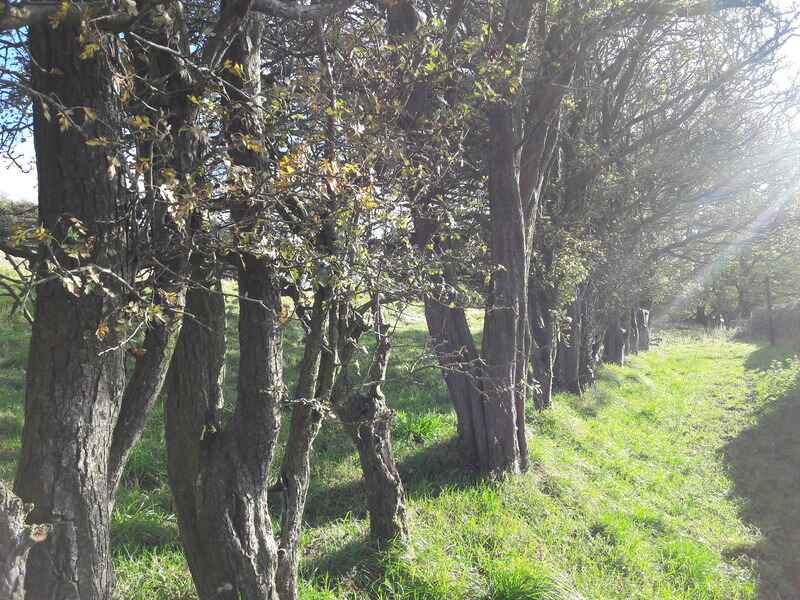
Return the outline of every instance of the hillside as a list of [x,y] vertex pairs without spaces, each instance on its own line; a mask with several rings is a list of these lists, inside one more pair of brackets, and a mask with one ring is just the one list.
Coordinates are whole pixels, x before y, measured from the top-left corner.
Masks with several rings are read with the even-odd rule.
[[[394,440],[410,502],[412,547],[375,559],[366,541],[367,525],[356,454],[335,423],[327,423],[318,442],[303,545],[304,598],[490,599],[494,600],[592,598],[688,599],[785,598],[800,594],[800,581],[796,581],[800,514],[800,443],[792,427],[800,418],[796,380],[800,365],[787,348],[770,349],[717,336],[666,333],[657,349],[632,359],[626,368],[605,367],[598,387],[581,398],[560,394],[550,412],[529,415],[532,468],[528,474],[492,485],[477,481],[459,466],[451,442],[456,428],[443,385],[435,369],[402,375],[425,343],[424,321],[407,318],[397,342],[386,394],[395,412]],[[141,600],[194,598],[193,587],[178,544],[178,535],[166,480],[159,411],[132,457],[117,505],[113,531],[119,599]],[[2,318],[0,327],[0,478],[12,479],[21,426],[27,327],[21,320]]]

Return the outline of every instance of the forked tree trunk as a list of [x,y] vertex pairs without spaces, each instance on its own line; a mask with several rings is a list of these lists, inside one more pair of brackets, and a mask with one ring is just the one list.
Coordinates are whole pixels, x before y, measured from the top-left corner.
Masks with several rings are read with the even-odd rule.
[[[463,308],[459,306],[454,293],[443,291],[440,297],[426,295],[424,299],[425,317],[433,351],[440,366],[457,419],[457,429],[461,454],[465,464],[486,472],[489,467],[488,443],[485,434],[486,428],[484,406],[481,390],[481,360]],[[438,234],[440,223],[433,217],[425,213],[427,206],[421,206],[412,212],[414,227],[413,243],[421,255],[431,256],[431,252],[443,252],[447,249]],[[453,283],[450,279],[452,273],[445,266],[445,273],[436,280],[444,291]]]
[[459,439],[465,463],[484,471],[489,468],[488,441],[484,434],[486,430],[484,406],[481,390],[481,375],[479,355],[463,309],[458,307],[449,307],[432,298],[425,298],[425,316],[434,351],[442,368],[442,372],[448,389],[448,394],[456,413]]
[[[237,402],[230,420],[225,424],[216,408],[219,404],[218,383],[224,358],[224,341],[220,339],[223,304],[214,291],[192,290],[187,304],[194,309],[199,322],[192,326],[192,318],[187,316],[171,365],[167,416],[172,485],[176,492],[176,501],[187,560],[202,600],[276,599],[277,548],[267,507],[269,473],[280,425],[279,409],[282,397],[282,330],[279,322],[280,308],[279,287],[265,260],[244,254],[239,271],[239,327],[240,357]],[[189,451],[179,445],[183,439],[190,443]],[[204,321],[199,314],[201,310],[209,311]],[[203,300],[195,303],[198,294]]]
[[[404,488],[393,455],[391,443],[391,424],[392,412],[387,405],[382,391],[390,354],[389,327],[382,322],[380,305],[376,301],[374,310],[377,344],[367,382],[356,391],[350,390],[346,370],[342,373],[334,395],[334,410],[353,440],[359,454],[367,498],[371,537],[382,547],[394,542],[405,543],[408,539]],[[348,346],[342,349],[342,355],[352,353],[353,343],[343,339]],[[343,362],[349,362],[348,356],[344,356]]]

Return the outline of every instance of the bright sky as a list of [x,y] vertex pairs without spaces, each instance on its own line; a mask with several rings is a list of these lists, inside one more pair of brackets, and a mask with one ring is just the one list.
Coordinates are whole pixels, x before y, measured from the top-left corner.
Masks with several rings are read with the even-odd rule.
[[[5,195],[13,199],[20,200],[35,201],[37,192],[33,145],[31,140],[28,140],[17,148],[19,154],[24,157],[21,162],[22,169],[5,159],[0,158],[0,194]],[[778,84],[784,86],[793,81],[797,82],[800,77],[800,33],[784,46],[783,53],[787,60],[787,68],[784,76],[779,78]],[[775,0],[774,5],[785,11],[800,11],[800,0]]]

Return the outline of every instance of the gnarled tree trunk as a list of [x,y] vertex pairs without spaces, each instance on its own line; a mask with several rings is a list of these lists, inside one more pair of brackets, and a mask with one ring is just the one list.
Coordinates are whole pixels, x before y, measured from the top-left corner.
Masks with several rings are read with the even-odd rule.
[[[343,371],[334,394],[334,410],[353,440],[358,451],[365,485],[370,523],[370,534],[382,547],[392,542],[406,542],[408,538],[404,489],[393,455],[391,443],[391,425],[392,411],[388,408],[382,390],[390,354],[389,327],[383,324],[380,306],[376,299],[373,311],[375,321],[377,344],[368,376],[368,381],[357,390],[351,390],[347,378],[347,370]],[[341,350],[346,364],[353,349],[353,343],[343,338],[342,342],[348,345]]]

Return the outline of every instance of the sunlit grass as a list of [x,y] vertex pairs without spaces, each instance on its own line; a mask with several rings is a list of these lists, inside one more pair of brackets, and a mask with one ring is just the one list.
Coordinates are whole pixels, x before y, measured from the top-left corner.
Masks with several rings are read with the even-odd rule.
[[[791,566],[784,557],[793,549],[766,529],[776,523],[757,520],[753,509],[768,507],[775,515],[796,505],[742,482],[751,479],[766,485],[769,478],[796,477],[800,451],[793,447],[784,461],[753,462],[751,450],[764,443],[759,428],[777,410],[793,406],[797,397],[794,387],[800,367],[788,348],[766,349],[721,335],[669,334],[651,352],[632,358],[628,366],[603,368],[598,386],[581,398],[561,393],[549,412],[528,414],[532,467],[527,474],[492,483],[481,481],[460,465],[453,439],[456,425],[437,369],[419,369],[409,375],[409,365],[417,365],[427,336],[420,313],[405,319],[396,340],[386,393],[395,414],[394,445],[408,493],[412,533],[411,546],[376,555],[368,541],[365,502],[357,456],[348,437],[332,422],[326,423],[317,441],[306,526],[303,534],[302,597],[307,600],[358,598],[513,600],[620,599],[711,600],[756,599],[758,576],[763,590],[779,590]],[[162,425],[163,411],[159,405],[129,463],[115,510],[112,535],[120,599],[182,600],[196,597],[180,548],[175,516],[166,480]],[[21,320],[0,320],[0,477],[11,480],[21,427],[27,325]],[[287,334],[290,367],[295,363],[301,337],[295,329]],[[236,347],[232,345],[225,393],[234,394]]]

